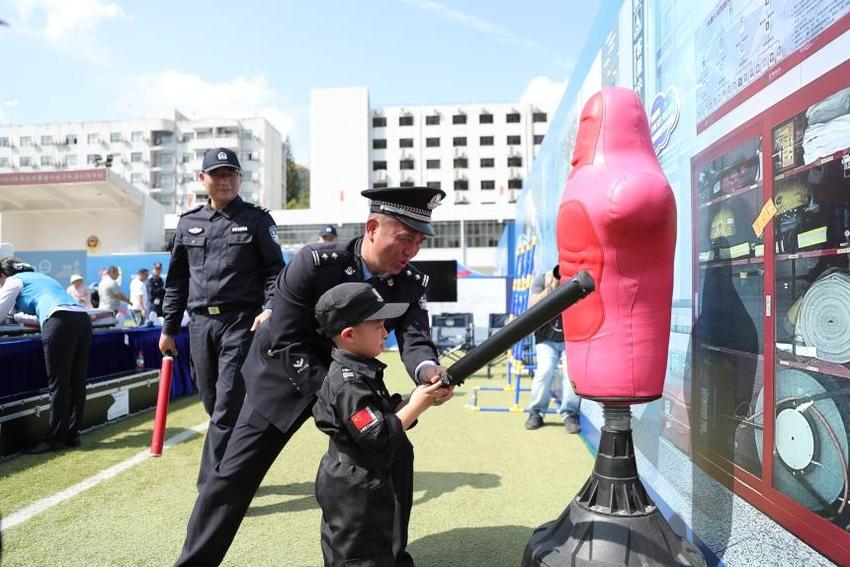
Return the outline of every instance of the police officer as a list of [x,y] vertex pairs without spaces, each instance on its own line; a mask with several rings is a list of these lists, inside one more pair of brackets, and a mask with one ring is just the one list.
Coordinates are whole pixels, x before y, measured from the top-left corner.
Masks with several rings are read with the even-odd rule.
[[[201,489],[187,528],[187,536],[178,565],[216,565],[221,562],[262,479],[290,438],[310,416],[313,404],[331,361],[332,342],[318,333],[319,325],[312,312],[322,293],[342,282],[369,281],[388,302],[404,302],[411,305],[402,317],[385,321],[387,330],[395,332],[404,366],[417,383],[429,384],[439,380],[446,370],[438,365],[437,352],[431,338],[424,293],[429,277],[408,264],[417,253],[425,237],[435,234],[430,215],[445,194],[437,189],[417,187],[363,190],[362,195],[370,199],[370,211],[364,235],[344,243],[307,244],[276,279],[271,318],[259,327],[243,369],[248,394],[222,461]],[[412,565],[412,560],[405,550],[409,508],[412,501],[412,485],[408,478],[393,478],[397,511],[392,550],[400,565]],[[395,460],[412,459],[412,446],[407,442],[396,448]]]
[[336,228],[332,225],[327,225],[320,231],[317,237],[317,242],[324,243],[329,243],[337,241],[338,235]]
[[190,359],[193,377],[210,420],[203,451],[198,479],[199,488],[221,459],[244,400],[245,390],[240,370],[252,339],[252,331],[269,315],[275,278],[284,266],[275,223],[267,210],[243,201],[239,196],[242,170],[235,152],[225,148],[214,148],[205,153],[200,180],[209,195],[208,202],[181,214],[174,238],[163,307],[164,323],[159,345],[161,352],[177,353],[174,336],[178,333],[184,310],[189,309]]
[[145,282],[148,288],[148,296],[150,304],[150,311],[154,312],[158,317],[162,317],[163,313],[163,302],[165,295],[165,282],[161,276],[162,272],[162,264],[157,261],[153,263],[150,277]]

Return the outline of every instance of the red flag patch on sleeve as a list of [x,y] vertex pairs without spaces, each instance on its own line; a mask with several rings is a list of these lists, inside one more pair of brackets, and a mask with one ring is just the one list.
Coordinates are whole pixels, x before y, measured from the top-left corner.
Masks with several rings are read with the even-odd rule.
[[378,421],[378,417],[371,408],[367,406],[353,414],[350,419],[353,425],[357,428],[358,432],[362,432]]

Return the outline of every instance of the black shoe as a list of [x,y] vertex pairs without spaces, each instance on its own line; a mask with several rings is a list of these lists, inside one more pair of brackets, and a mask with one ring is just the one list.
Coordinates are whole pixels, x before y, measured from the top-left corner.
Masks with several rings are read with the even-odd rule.
[[65,443],[66,446],[72,448],[76,448],[81,446],[81,441],[80,436],[81,435],[78,434],[67,437]]
[[58,452],[64,450],[64,445],[57,445],[50,443],[46,441],[43,441],[38,444],[34,446],[28,448],[23,451],[23,453],[28,454],[41,454],[53,452]]
[[529,417],[525,423],[525,428],[528,430],[535,430],[541,428],[543,425],[543,418],[542,414],[533,411],[529,413]]
[[407,551],[404,550],[400,552],[395,561],[396,567],[415,567],[413,559]]
[[576,434],[580,432],[580,422],[578,416],[575,414],[568,414],[565,416],[564,423],[565,429],[568,434]]

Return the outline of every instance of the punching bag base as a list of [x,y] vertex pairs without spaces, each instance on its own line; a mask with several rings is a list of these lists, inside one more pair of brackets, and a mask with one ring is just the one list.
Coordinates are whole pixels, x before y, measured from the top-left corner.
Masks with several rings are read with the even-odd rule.
[[705,567],[706,563],[699,549],[689,541],[676,535],[644,489],[637,472],[628,408],[606,405],[604,409],[606,425],[601,428],[601,436],[594,471],[582,489],[558,518],[541,526],[534,531],[525,550],[522,567],[657,566]]

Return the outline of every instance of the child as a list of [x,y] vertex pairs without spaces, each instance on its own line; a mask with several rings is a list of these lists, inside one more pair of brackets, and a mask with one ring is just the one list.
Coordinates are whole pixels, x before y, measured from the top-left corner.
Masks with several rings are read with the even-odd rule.
[[[406,303],[385,303],[379,292],[367,283],[342,283],[321,296],[315,307],[315,314],[322,333],[332,338],[336,346],[332,353],[333,360],[312,411],[317,427],[330,436],[328,452],[322,458],[316,478],[316,496],[323,513],[321,524],[321,542],[325,565],[331,567],[350,565],[377,567],[393,567],[413,564],[407,552],[396,554],[393,549],[393,526],[406,531],[406,522],[396,519],[409,517],[412,500],[412,455],[408,458],[393,457],[397,448],[403,456],[405,447],[412,454],[405,432],[428,407],[445,402],[453,396],[453,388],[443,388],[440,383],[417,387],[405,404],[399,394],[390,396],[383,381],[384,364],[374,358],[381,352],[387,334],[382,321],[402,316],[410,305]],[[394,479],[402,479],[410,494],[396,494],[401,488],[394,485]]]

